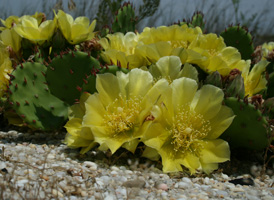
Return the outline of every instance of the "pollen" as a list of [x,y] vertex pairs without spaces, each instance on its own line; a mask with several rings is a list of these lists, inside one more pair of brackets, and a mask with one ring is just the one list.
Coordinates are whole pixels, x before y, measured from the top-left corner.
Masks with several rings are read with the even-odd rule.
[[179,109],[179,111],[177,115],[175,115],[172,126],[169,130],[172,136],[172,142],[175,153],[176,152],[184,153],[189,152],[196,154],[194,155],[199,155],[200,151],[203,147],[200,141],[208,135],[208,133],[211,129],[210,123],[209,121],[204,119],[203,115],[196,113],[193,109],[192,111],[188,105],[186,108]]
[[106,107],[107,114],[104,115],[104,124],[107,128],[108,132],[114,137],[119,135],[122,134],[126,134],[130,132],[136,126],[138,126],[138,121],[137,119],[139,115],[140,111],[140,102],[141,102],[140,98],[134,98],[126,99],[124,98],[120,95],[113,103]]

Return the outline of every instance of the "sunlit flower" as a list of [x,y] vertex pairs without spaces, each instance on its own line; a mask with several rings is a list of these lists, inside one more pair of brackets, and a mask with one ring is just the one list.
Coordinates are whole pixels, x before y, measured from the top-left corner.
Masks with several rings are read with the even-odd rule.
[[140,41],[144,43],[145,44],[150,44],[155,43],[161,41],[165,41],[170,43],[173,49],[174,48],[188,48],[188,47],[196,38],[199,34],[202,34],[202,30],[198,27],[192,28],[188,27],[186,24],[181,26],[177,25],[167,26],[161,26],[156,28],[152,28],[146,27],[140,35]]
[[144,65],[144,60],[140,55],[136,55],[135,53],[135,49],[138,43],[139,38],[138,34],[132,33],[134,32],[129,32],[125,34],[117,32],[117,33],[107,35],[106,38],[102,38],[99,42],[102,46],[105,51],[102,54],[103,59],[109,64],[112,63],[116,65],[119,65],[124,68],[130,68],[128,69],[138,68]]
[[41,44],[48,40],[50,40],[52,36],[54,33],[56,26],[56,24],[54,20],[49,20],[45,21],[40,24],[39,23],[37,19],[31,16],[30,16],[27,15],[20,18],[21,22],[14,27],[15,31],[22,37],[39,44]]
[[[241,55],[237,49],[233,47],[226,47],[225,42],[224,44],[223,38],[219,37],[215,34],[208,34],[204,35],[199,35],[195,41],[190,45],[187,51],[188,55],[186,62],[196,64],[207,73],[211,73],[217,71],[222,75],[228,75],[232,69],[238,68],[241,72],[246,64],[246,60],[241,60]],[[196,54],[200,54],[200,58],[198,55]]]
[[256,94],[265,89],[266,89],[267,81],[264,75],[263,74],[266,69],[267,65],[270,63],[265,60],[262,60],[253,66],[253,67],[250,72],[250,61],[245,67],[242,72],[242,75],[244,79],[245,91],[245,95],[249,95],[249,97],[251,97],[255,94]]
[[69,120],[66,124],[65,127],[67,131],[67,134],[64,143],[68,145],[68,147],[73,148],[82,148],[80,153],[85,153],[95,146],[97,143],[94,142],[94,138],[92,133],[90,129],[82,126],[83,117],[84,117],[86,109],[85,108],[85,104],[84,104],[86,100],[90,95],[89,93],[83,93],[80,99],[80,100],[79,104],[76,104],[70,107],[69,112]]
[[9,80],[10,76],[9,78],[8,73],[11,73],[13,70],[11,60],[9,58],[9,53],[7,51],[5,46],[0,42],[0,97],[2,97],[5,93],[7,89],[7,87]]
[[91,40],[94,36],[95,35],[93,31],[94,31],[96,24],[96,20],[93,20],[91,24],[90,25],[90,20],[86,17],[78,17],[74,20],[72,16],[66,13],[61,10],[59,10],[57,14],[55,14],[56,20],[57,18],[59,28],[61,31],[63,35],[70,44],[77,44],[84,41]]
[[198,81],[198,73],[196,69],[191,65],[187,63],[185,63],[183,67],[179,57],[175,56],[166,56],[161,58],[160,58],[155,65],[151,65],[149,68],[149,72],[153,75],[154,79],[158,80],[162,78],[165,78],[170,83],[174,80],[183,77],[187,77],[195,80]]
[[[150,148],[156,149],[161,157],[164,172],[174,172],[183,170],[182,165],[190,170],[192,174],[199,170],[209,173],[218,168],[218,163],[226,161],[230,159],[230,153],[229,146],[227,142],[218,138],[229,126],[232,122],[234,117],[231,109],[222,105],[224,95],[221,89],[211,85],[204,85],[201,89],[197,91],[198,85],[196,81],[185,77],[175,80],[171,83],[169,88],[162,93],[162,100],[152,108],[151,115],[154,117],[154,121],[147,121],[148,127],[142,138],[143,143]],[[146,157],[156,157],[154,150],[150,155],[149,149],[146,153]]]
[[127,75],[121,72],[117,72],[116,76],[109,73],[97,75],[96,88],[98,92],[90,96],[85,103],[86,109],[86,113],[83,119],[83,127],[89,127],[94,136],[94,141],[100,143],[98,144],[108,147],[113,154],[118,148],[123,147],[132,152],[134,152],[141,136],[146,128],[143,124],[150,112],[152,106],[160,96],[161,92],[168,88],[168,82],[164,79],[159,80],[156,84],[154,84],[152,75],[148,72],[140,69],[133,69]]

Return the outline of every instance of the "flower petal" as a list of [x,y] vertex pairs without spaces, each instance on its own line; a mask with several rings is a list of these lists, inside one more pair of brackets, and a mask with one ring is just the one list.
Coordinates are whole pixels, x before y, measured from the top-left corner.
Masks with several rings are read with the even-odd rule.
[[200,114],[203,115],[204,119],[209,120],[216,116],[220,110],[222,105],[222,103],[224,96],[223,91],[219,88],[216,87],[212,85],[205,85],[196,93],[192,103],[191,106],[195,111],[195,112]]

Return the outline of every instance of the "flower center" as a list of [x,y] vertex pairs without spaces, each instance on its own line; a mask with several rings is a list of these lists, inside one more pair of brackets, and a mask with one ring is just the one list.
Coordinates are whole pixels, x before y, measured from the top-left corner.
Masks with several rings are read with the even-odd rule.
[[209,120],[205,120],[203,116],[204,115],[198,114],[193,110],[191,110],[188,105],[188,109],[182,108],[184,109],[179,109],[179,113],[175,116],[170,132],[172,136],[172,143],[174,147],[174,151],[176,152],[180,151],[180,153],[190,152],[195,154],[198,155],[200,151],[203,147],[201,143],[200,144],[200,140],[206,137],[211,128]]
[[105,115],[104,116],[104,124],[107,128],[109,133],[110,134],[115,137],[121,133],[126,133],[131,130],[136,126],[136,120],[140,112],[140,104],[141,100],[138,98],[125,99],[120,95],[113,103],[106,107],[107,114]]

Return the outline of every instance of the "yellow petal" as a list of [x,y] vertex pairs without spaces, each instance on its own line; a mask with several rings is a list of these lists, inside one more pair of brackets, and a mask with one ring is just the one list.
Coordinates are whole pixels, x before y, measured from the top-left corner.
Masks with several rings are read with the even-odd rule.
[[150,159],[151,160],[156,161],[160,159],[160,156],[157,150],[153,148],[151,148],[147,146],[146,145],[144,152],[142,153],[142,157],[145,157]]
[[182,70],[180,72],[178,76],[179,77],[184,77],[193,79],[197,82],[199,81],[198,78],[198,72],[195,67],[194,67],[190,64],[189,63],[185,63]]
[[210,119],[210,125],[212,128],[210,132],[208,134],[206,138],[209,139],[215,139],[219,137],[231,124],[235,116],[232,110],[228,107],[222,106],[219,112],[214,118]]
[[219,88],[216,87],[212,85],[204,85],[196,94],[191,105],[191,106],[195,111],[195,112],[200,114],[203,115],[204,119],[209,120],[216,116],[220,110],[222,105],[222,103],[224,96],[223,91]]
[[173,96],[172,94],[173,100],[172,105],[174,105],[176,107],[180,107],[180,106],[189,104],[193,99],[198,88],[197,82],[195,80],[183,77],[183,78],[178,79],[174,80],[170,86],[172,87]]
[[86,113],[84,117],[83,118],[83,126],[87,126],[95,124],[101,125],[103,122],[103,116],[106,112],[104,107],[101,102],[97,93],[95,93],[88,98],[85,103],[86,111]]
[[203,163],[217,163],[224,162],[230,160],[230,151],[229,146],[227,142],[221,139],[218,139],[214,140],[206,140],[201,142],[201,143],[203,146],[200,155],[201,153],[200,158]]
[[153,82],[153,78],[151,74],[149,72],[138,69],[132,69],[130,73],[129,72],[129,77],[128,90],[128,94],[130,98],[139,97],[141,96],[142,97],[152,88]]
[[[114,102],[117,97],[119,97],[120,92],[119,88],[119,84],[118,80],[116,76],[110,73],[107,73],[103,74],[98,74],[96,80],[96,88],[98,92],[100,95],[100,99],[102,100],[102,104],[106,106],[111,103]],[[128,76],[127,74],[126,76]]]

